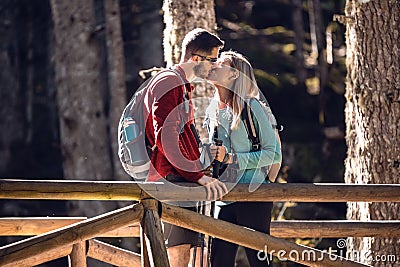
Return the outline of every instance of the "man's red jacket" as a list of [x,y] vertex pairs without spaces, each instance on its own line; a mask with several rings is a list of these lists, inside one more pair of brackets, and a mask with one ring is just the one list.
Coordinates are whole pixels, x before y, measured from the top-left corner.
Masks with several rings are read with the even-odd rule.
[[[145,115],[148,114],[146,126],[146,136],[151,146],[156,145],[151,158],[151,166],[149,172],[148,181],[156,181],[170,174],[182,177],[191,182],[197,182],[203,175],[199,158],[200,154],[196,138],[189,125],[194,122],[194,112],[190,94],[194,86],[187,86],[188,101],[184,105],[184,86],[180,77],[171,71],[164,71],[157,75],[155,79],[150,83],[145,100]],[[189,83],[183,70],[179,66],[175,68],[180,74],[185,83]]]

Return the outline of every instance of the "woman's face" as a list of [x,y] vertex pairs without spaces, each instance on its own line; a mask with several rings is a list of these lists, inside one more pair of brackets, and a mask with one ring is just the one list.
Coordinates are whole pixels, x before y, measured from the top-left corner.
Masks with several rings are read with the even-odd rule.
[[227,58],[220,58],[211,70],[207,78],[210,81],[217,85],[219,85],[228,88],[231,86],[234,80],[233,78],[234,76],[234,70],[230,65],[230,60]]

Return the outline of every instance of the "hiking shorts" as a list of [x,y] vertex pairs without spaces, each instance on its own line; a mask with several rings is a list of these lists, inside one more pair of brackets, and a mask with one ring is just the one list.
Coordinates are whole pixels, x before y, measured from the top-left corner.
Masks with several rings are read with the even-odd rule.
[[[204,242],[204,236],[197,232],[181,227],[171,224],[164,222],[164,233],[165,243],[167,248],[185,244],[190,244],[190,247],[194,247],[199,246]],[[198,212],[198,202],[193,201],[188,205],[189,202],[172,202],[169,204],[180,206],[180,207],[191,211]],[[165,177],[166,180],[173,183],[176,182],[188,182],[184,178],[175,176],[171,174]]]

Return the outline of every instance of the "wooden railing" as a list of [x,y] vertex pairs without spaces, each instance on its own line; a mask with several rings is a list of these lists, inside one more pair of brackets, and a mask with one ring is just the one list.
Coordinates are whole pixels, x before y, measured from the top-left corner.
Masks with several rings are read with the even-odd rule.
[[[180,186],[173,186],[169,184],[157,183],[152,183],[140,184],[132,182],[98,181],[85,181],[65,180],[61,181],[37,180],[0,180],[0,199],[41,199],[64,200],[138,200],[148,197],[155,197],[161,201],[194,201],[206,199],[206,192],[203,187],[190,184],[181,183]],[[228,194],[222,198],[228,201],[282,201],[305,202],[400,202],[400,184],[321,184],[295,183],[281,184],[261,184],[255,192],[249,192],[249,185],[245,184],[238,184],[234,186],[229,183],[227,187],[232,188]]]
[[[42,181],[20,180],[0,180],[0,199],[49,199],[72,200],[139,200],[140,203],[92,218],[71,218],[55,220],[59,223],[54,231],[39,234],[52,229],[45,225],[21,234],[38,235],[0,248],[0,266],[30,266],[70,254],[72,266],[86,266],[86,256],[93,257],[120,266],[140,266],[141,261],[148,264],[151,258],[155,266],[169,266],[161,228],[161,220],[247,247],[257,250],[264,250],[267,246],[269,251],[292,251],[312,253],[315,257],[311,259],[298,258],[293,260],[309,266],[368,266],[336,256],[336,259],[327,253],[316,249],[296,244],[277,237],[277,232],[284,233],[279,237],[301,237],[309,235],[318,235],[317,228],[320,232],[320,237],[371,236],[399,236],[399,221],[359,222],[350,221],[294,222],[273,222],[271,226],[271,236],[163,203],[157,200],[204,200],[207,192],[201,187],[169,187],[160,183],[138,184],[131,182]],[[400,202],[400,185],[305,184],[270,184],[261,186],[255,191],[249,194],[247,185],[236,185],[223,200],[258,201],[337,202],[357,201],[380,202],[385,201]],[[111,236],[138,235],[138,224],[143,229],[141,238],[144,250],[141,256],[91,239],[100,236]],[[15,235],[27,219],[18,220],[11,223],[15,228],[14,232],[9,230],[2,235]],[[2,219],[0,223],[1,229],[6,229],[12,219]],[[104,257],[105,252],[113,253],[114,257]],[[364,234],[360,234],[360,229],[364,229]],[[33,226],[31,218],[29,225]]]
[[[271,235],[280,238],[332,238],[355,237],[400,237],[400,220],[374,221],[365,221],[333,220],[287,220],[283,221],[271,221]],[[38,235],[79,222],[86,220],[86,217],[44,217],[18,218],[15,217],[11,218],[0,218],[0,236],[31,236]],[[140,224],[135,224],[127,227],[120,228],[112,231],[101,233],[95,237],[109,237],[113,238],[130,237],[140,237]]]

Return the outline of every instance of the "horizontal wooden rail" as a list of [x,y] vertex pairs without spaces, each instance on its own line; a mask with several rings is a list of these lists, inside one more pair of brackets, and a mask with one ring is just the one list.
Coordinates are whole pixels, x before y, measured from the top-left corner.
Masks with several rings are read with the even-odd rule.
[[[324,221],[296,220],[287,220],[285,221],[272,221],[271,226],[271,235],[282,238],[333,238],[356,237],[400,237],[400,220],[370,221],[325,220]],[[55,217],[51,218],[47,217],[38,217],[36,218],[0,218],[0,236],[26,236],[37,235],[63,227],[86,219],[86,217]],[[140,237],[140,229],[139,225],[132,225],[127,227],[121,228],[104,233],[100,233],[97,237]]]
[[[165,184],[158,182],[141,184],[133,182],[98,181],[84,181],[62,180],[58,181],[34,180],[20,180],[0,179],[0,199],[42,199],[65,200],[138,200],[148,195],[162,201],[174,201],[204,200],[206,197],[206,190],[201,186],[192,186],[195,184],[181,184],[177,185]],[[289,183],[287,184],[263,184],[255,191],[249,192],[249,184],[237,184],[239,185],[228,184],[228,188],[232,188],[229,193],[222,199],[229,201],[283,201],[306,202],[400,202],[400,184],[323,184],[301,183]]]
[[0,248],[0,266],[8,264],[15,264],[12,266],[21,266],[20,262],[25,260],[27,258],[51,251],[55,249],[67,246],[72,245],[78,242],[93,238],[100,233],[128,226],[141,220],[143,215],[143,207],[141,204],[137,204],[94,217],[90,219],[67,226],[45,234],[29,238],[1,247]]
[[[86,217],[35,217],[29,218],[13,217],[8,218],[0,218],[0,236],[28,236],[39,235],[63,227],[79,222],[83,221],[87,219]],[[139,225],[134,225],[130,226],[117,229],[100,233],[95,237],[136,237],[140,236],[140,229]]]
[[273,221],[271,224],[271,235],[282,238],[334,238],[357,237],[400,237],[400,220],[392,221],[369,221],[365,222],[357,221],[304,221],[288,220],[286,221]]
[[82,221],[88,218],[84,217],[29,217],[31,218],[23,217],[4,217],[0,219],[0,236],[30,236],[42,234],[56,229]]

